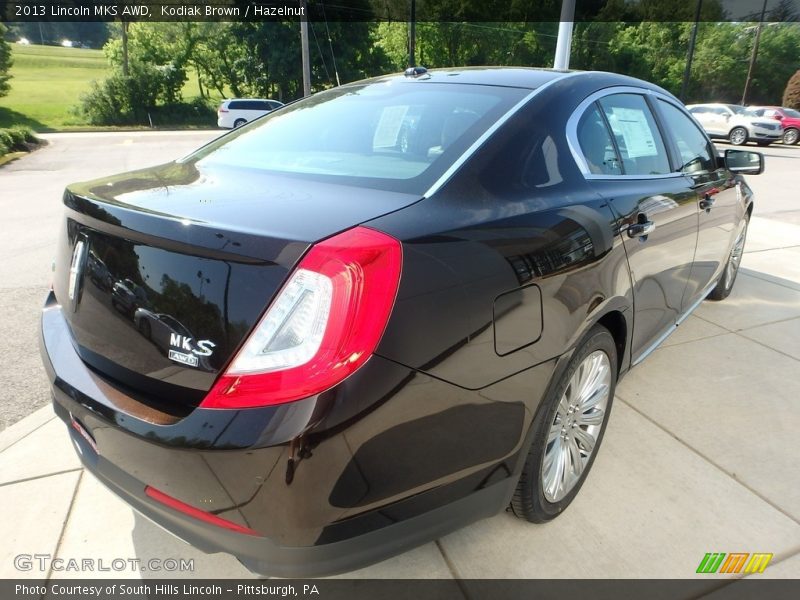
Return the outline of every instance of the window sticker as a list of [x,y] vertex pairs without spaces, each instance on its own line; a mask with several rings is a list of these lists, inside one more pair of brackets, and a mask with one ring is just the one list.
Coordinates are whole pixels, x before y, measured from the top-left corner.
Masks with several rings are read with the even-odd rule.
[[639,109],[616,107],[611,107],[611,111],[608,115],[609,121],[615,134],[622,137],[627,157],[633,158],[657,155],[657,146],[644,112]]
[[373,141],[373,148],[390,148],[397,145],[399,133],[409,108],[407,105],[398,105],[396,106],[388,106],[383,109],[381,115],[380,120],[374,134]]

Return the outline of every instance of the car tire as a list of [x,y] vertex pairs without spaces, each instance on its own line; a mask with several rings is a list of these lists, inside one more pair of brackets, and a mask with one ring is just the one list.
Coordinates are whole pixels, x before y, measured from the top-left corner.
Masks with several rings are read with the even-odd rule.
[[244,119],[239,118],[241,119],[236,119],[234,123],[234,128],[238,128],[247,123],[248,122]]
[[512,513],[535,524],[551,520],[563,512],[576,496],[588,474],[601,444],[613,401],[618,369],[616,344],[608,329],[596,324],[577,348],[556,384],[551,387],[542,403],[532,424],[533,438],[518,484],[511,501]]
[[800,136],[800,130],[793,128],[789,128],[784,131],[783,136],[783,145],[796,145]]
[[747,130],[743,127],[734,127],[730,132],[728,137],[731,144],[737,146],[743,145],[747,143],[748,139],[748,134]]
[[738,232],[721,277],[714,288],[708,296],[709,300],[719,301],[728,297],[732,291],[743,255],[750,215],[746,214],[739,226]]

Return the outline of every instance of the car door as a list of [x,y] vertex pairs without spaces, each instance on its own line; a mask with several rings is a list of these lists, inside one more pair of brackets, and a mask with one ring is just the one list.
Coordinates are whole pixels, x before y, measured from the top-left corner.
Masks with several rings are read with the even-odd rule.
[[701,106],[691,108],[691,113],[706,131],[711,132],[715,129],[715,120],[718,116],[709,107]]
[[631,274],[634,298],[631,356],[634,363],[639,361],[673,329],[681,313],[684,294],[691,272],[697,238],[698,222],[696,193],[685,176],[674,169],[664,138],[646,98],[647,92],[634,88],[625,88],[618,93],[602,92],[589,97],[577,111],[584,111],[577,123],[575,135],[582,154],[584,174],[597,193],[609,200],[612,208],[618,216],[618,228],[622,234]]
[[657,98],[656,105],[669,141],[679,158],[680,170],[695,193],[696,209],[699,219],[699,229],[696,253],[683,302],[684,313],[705,296],[721,274],[736,234],[736,229],[744,210],[742,195],[729,171],[721,166],[714,146],[677,103],[665,98]]

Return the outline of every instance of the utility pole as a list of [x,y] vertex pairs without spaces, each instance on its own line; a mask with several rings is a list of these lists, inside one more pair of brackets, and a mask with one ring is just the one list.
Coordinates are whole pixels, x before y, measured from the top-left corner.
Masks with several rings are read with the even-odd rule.
[[122,31],[122,43],[123,61],[122,68],[123,72],[123,76],[128,77],[129,73],[129,66],[128,43],[128,27],[129,23],[125,21],[121,21]]
[[311,80],[310,63],[309,44],[307,8],[307,0],[300,0],[300,5],[302,10],[301,17],[301,47],[304,97],[311,95]]
[[686,63],[680,95],[680,99],[685,103],[689,84],[695,46],[699,22],[701,14],[702,0],[697,0],[697,3],[694,23],[690,37]]
[[747,98],[757,58],[761,32],[765,15],[768,0],[764,0],[760,17],[756,30],[754,42],[744,89],[741,101],[741,105],[746,105]]
[[409,25],[409,60],[408,67],[416,67],[415,49],[416,45],[416,0],[411,0],[410,18]]
[[558,34],[557,43],[553,68],[559,70],[567,70],[569,67],[571,44],[573,25],[575,4],[575,0],[562,0],[562,4]]

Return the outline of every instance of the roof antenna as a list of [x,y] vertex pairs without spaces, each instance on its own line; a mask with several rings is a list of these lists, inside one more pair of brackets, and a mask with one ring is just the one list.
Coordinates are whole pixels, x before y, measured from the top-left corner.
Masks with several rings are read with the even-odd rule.
[[415,79],[427,74],[428,72],[426,68],[421,66],[411,67],[407,68],[404,72],[404,76],[410,78],[415,78]]

